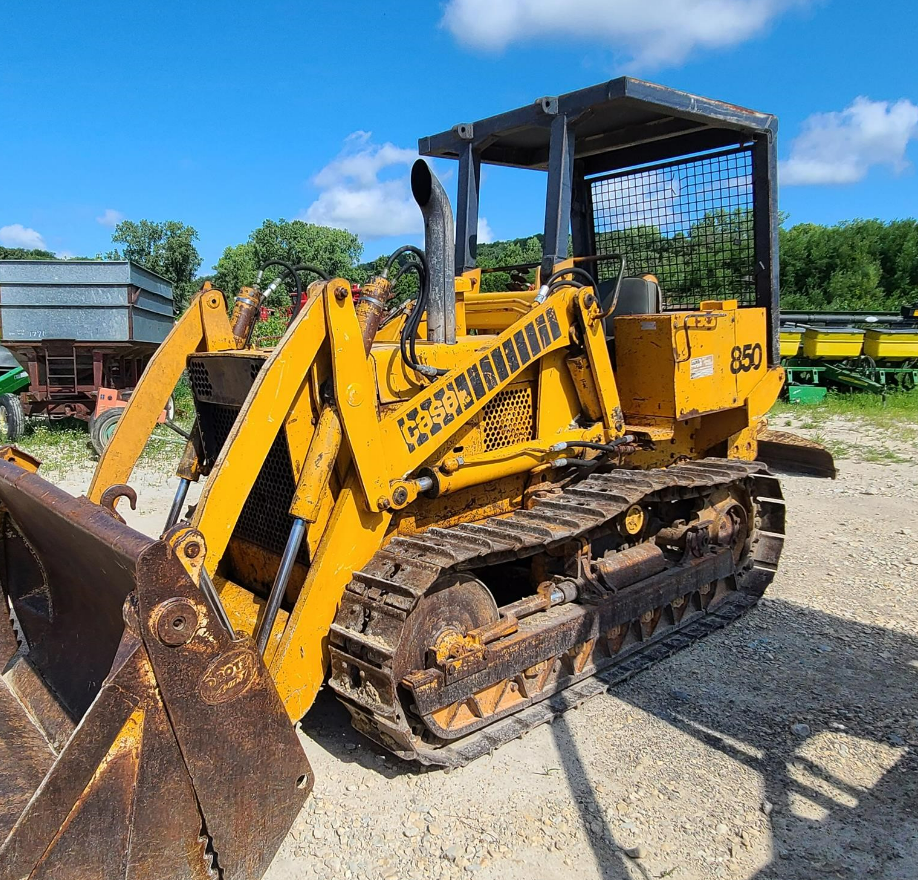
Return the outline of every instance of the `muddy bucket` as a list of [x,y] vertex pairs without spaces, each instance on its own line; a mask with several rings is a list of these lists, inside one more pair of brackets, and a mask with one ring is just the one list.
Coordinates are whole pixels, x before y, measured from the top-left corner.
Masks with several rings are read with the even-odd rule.
[[190,878],[261,878],[312,787],[312,773],[272,681],[250,639],[235,639],[199,585],[204,538],[186,527],[157,542],[132,530],[99,505],[71,496],[11,462],[0,459],[0,588],[3,613],[0,623],[0,880],[51,878],[58,880],[186,880]]

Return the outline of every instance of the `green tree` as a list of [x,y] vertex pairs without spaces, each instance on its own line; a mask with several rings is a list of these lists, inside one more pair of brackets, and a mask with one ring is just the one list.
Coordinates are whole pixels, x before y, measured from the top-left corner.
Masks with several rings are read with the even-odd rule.
[[155,222],[146,220],[138,222],[126,220],[116,225],[112,238],[113,243],[123,247],[105,255],[110,259],[129,259],[173,282],[176,312],[184,311],[198,287],[195,279],[202,261],[194,243],[198,238],[197,231],[192,227],[178,221]]
[[[529,237],[479,244],[477,254],[477,265],[484,270],[504,266],[516,266],[540,263],[542,258],[542,234]],[[507,290],[511,282],[510,275],[505,272],[487,272],[482,274],[482,291],[487,292]],[[534,271],[530,270],[524,276],[531,281],[534,277]]]
[[12,248],[7,247],[0,247],[0,260],[53,260],[58,259],[55,254],[49,251],[38,249]]
[[[317,225],[298,220],[290,221],[280,219],[266,221],[251,233],[245,243],[226,248],[215,266],[214,283],[231,299],[241,287],[253,284],[259,267],[271,260],[282,260],[292,265],[310,264],[322,269],[332,277],[339,276],[355,281],[355,269],[363,248],[357,236],[346,231]],[[270,304],[275,306],[286,305],[291,287],[285,282]],[[281,270],[275,267],[265,271],[264,283],[272,281]],[[305,273],[300,277],[304,286],[316,280],[316,276]]]

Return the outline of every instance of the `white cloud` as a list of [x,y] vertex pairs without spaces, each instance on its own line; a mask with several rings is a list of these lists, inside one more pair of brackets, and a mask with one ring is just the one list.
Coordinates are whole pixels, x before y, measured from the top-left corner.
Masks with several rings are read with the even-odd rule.
[[801,134],[791,143],[789,158],[780,164],[780,182],[785,185],[828,184],[854,183],[862,180],[873,166],[885,166],[899,174],[909,166],[906,153],[909,142],[918,138],[918,106],[905,98],[896,102],[876,101],[860,96],[841,112],[816,113],[803,122]]
[[495,239],[493,231],[488,221],[485,217],[480,217],[478,223],[478,227],[477,242],[480,244],[485,244],[493,242]]
[[417,151],[386,143],[381,145],[372,143],[371,132],[358,131],[348,137],[340,154],[314,176],[312,183],[321,190],[319,196],[300,216],[308,222],[346,229],[364,238],[415,234],[423,230],[421,214],[410,193],[409,168],[418,157]]
[[31,249],[46,249],[46,243],[41,234],[35,230],[17,223],[0,227],[0,245],[8,247],[15,247]]
[[670,235],[677,230],[676,215],[682,194],[682,182],[678,175],[678,170],[663,169],[643,172],[623,177],[616,177],[599,183],[593,195],[598,227],[603,230],[617,230],[640,226],[656,226]]
[[96,217],[96,222],[105,227],[114,228],[120,222],[125,219],[124,214],[114,209],[108,208],[107,207],[101,216]]
[[680,63],[696,50],[723,48],[739,44],[761,33],[779,16],[792,7],[808,5],[812,0],[657,0],[649,3],[644,0],[448,0],[442,21],[460,43],[487,51],[501,51],[513,43],[570,37],[606,45],[613,50],[626,52],[631,67],[661,67]]

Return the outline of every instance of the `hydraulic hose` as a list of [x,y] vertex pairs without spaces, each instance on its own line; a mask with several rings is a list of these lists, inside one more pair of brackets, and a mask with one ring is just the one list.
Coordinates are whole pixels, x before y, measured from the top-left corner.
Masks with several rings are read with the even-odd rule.
[[323,280],[327,281],[331,280],[331,276],[323,269],[312,264],[302,263],[294,266],[293,269],[298,273],[302,272],[303,273],[309,272],[318,275]]
[[[535,303],[540,305],[559,288],[563,286],[595,286],[596,282],[588,272],[578,267],[572,267],[558,270],[548,277],[539,290],[535,299]],[[579,276],[584,280],[579,280],[575,277],[570,279],[564,279],[568,276]]]
[[393,284],[410,271],[416,272],[419,279],[419,291],[415,306],[405,323],[400,334],[400,351],[404,364],[415,372],[430,378],[445,374],[447,371],[419,363],[416,350],[416,339],[421,320],[427,308],[429,296],[429,272],[426,256],[423,250],[412,245],[404,245],[399,248],[389,257],[383,271],[383,277],[387,277],[392,268],[400,257],[406,254],[411,254],[417,257],[417,262],[411,261],[404,264],[397,273]]
[[383,271],[383,277],[388,277],[388,274],[392,267],[399,258],[406,253],[410,253],[416,256],[424,269],[425,277],[428,273],[428,264],[425,252],[421,249],[412,245],[403,245],[393,252],[388,259]]
[[291,275],[294,281],[296,292],[296,298],[299,302],[302,292],[302,288],[299,275],[295,266],[285,261],[277,259],[266,261],[259,269],[256,279],[256,284],[260,283],[265,270],[271,267],[278,266],[284,269],[287,273]]

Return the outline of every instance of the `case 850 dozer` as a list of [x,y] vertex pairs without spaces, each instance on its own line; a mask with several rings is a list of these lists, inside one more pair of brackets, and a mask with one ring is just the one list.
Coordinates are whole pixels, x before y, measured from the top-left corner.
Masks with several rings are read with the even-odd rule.
[[[457,213],[425,160],[412,168],[411,187],[426,221],[425,248],[401,248],[355,302],[347,279],[315,281],[279,343],[268,351],[249,344],[261,302],[279,283],[239,291],[229,316],[223,292],[205,286],[152,360],[95,472],[87,497],[73,498],[37,476],[35,461],[9,447],[0,462],[1,584],[11,621],[0,625],[0,878],[258,878],[264,873],[313,784],[294,726],[327,682],[363,734],[405,759],[446,766],[463,764],[724,625],[753,605],[773,578],[782,548],[784,510],[779,483],[757,459],[764,419],[785,378],[779,364],[774,117],[629,79],[621,79],[455,128],[420,142],[426,156],[459,159]],[[548,172],[542,264],[507,269],[513,290],[486,293],[475,260],[482,162]],[[140,453],[175,384],[188,371],[197,419],[179,469],[179,489],[160,540],[144,537],[121,522],[116,509]],[[395,275],[416,272],[420,291],[412,307],[391,305]],[[200,499],[186,511],[187,486],[201,480]]]

